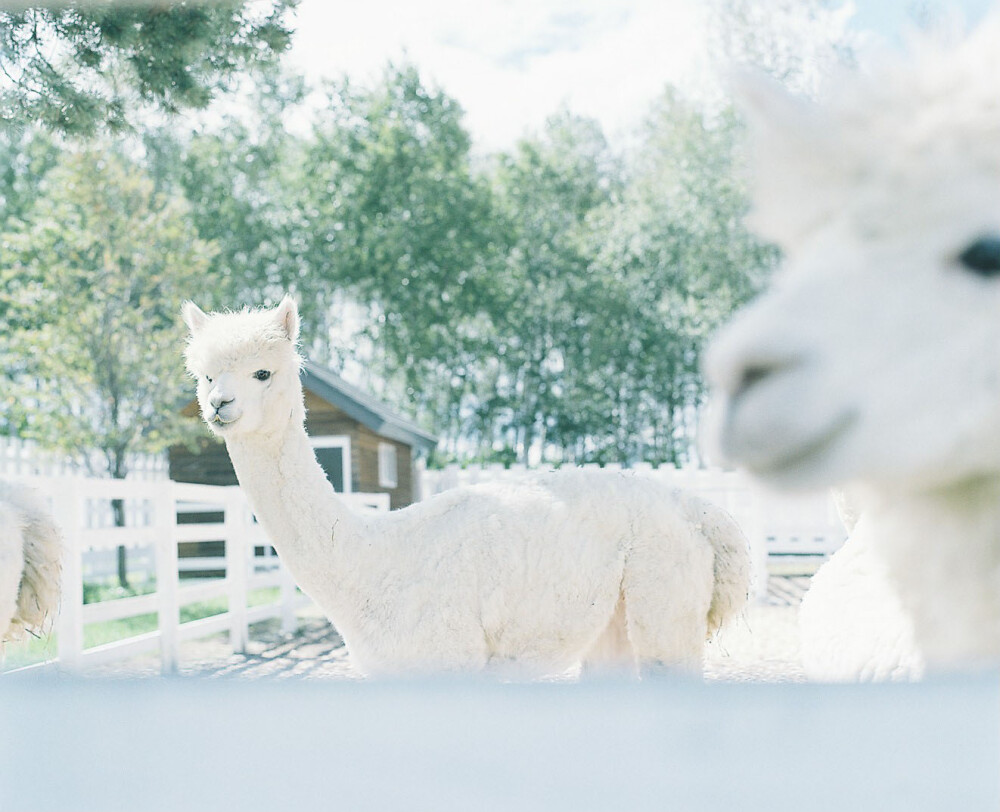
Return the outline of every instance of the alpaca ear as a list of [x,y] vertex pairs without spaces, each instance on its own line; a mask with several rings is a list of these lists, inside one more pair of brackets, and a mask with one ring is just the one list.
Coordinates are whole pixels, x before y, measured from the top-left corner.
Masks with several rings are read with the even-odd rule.
[[730,80],[734,98],[739,106],[754,126],[773,126],[777,129],[784,129],[795,125],[804,112],[804,103],[793,96],[782,86],[770,77],[758,71],[746,70],[737,70],[731,75]]
[[295,302],[287,293],[274,311],[276,321],[285,333],[293,344],[297,341],[299,333],[299,318],[297,306]]
[[192,335],[196,334],[206,323],[208,319],[208,315],[203,311],[193,302],[189,300],[183,303],[181,310],[183,319]]
[[828,148],[832,148],[834,143],[833,128],[814,104],[792,94],[771,78],[757,71],[743,71],[732,74],[731,81],[734,98],[747,119],[757,151],[793,159],[799,157],[813,161]]
[[847,170],[844,146],[838,139],[837,121],[813,104],[793,95],[773,80],[759,73],[740,73],[731,78],[735,98],[749,125],[749,165],[753,191],[753,206],[746,219],[747,224],[762,237],[786,247],[795,244],[799,236],[829,214],[827,204],[814,190],[827,188],[831,177],[844,176]]

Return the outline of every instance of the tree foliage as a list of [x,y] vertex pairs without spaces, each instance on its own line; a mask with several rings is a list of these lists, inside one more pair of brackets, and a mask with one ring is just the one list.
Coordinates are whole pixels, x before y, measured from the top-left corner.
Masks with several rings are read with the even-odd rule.
[[444,456],[513,460],[543,455],[553,461],[684,462],[691,454],[695,412],[704,395],[698,370],[699,350],[710,332],[757,289],[776,257],[740,226],[747,200],[739,173],[740,125],[731,111],[711,114],[669,91],[655,106],[633,150],[615,155],[595,122],[562,112],[506,154],[476,159],[456,101],[423,84],[415,67],[404,65],[388,69],[381,82],[367,88],[344,82],[329,86],[308,133],[291,134],[280,121],[304,97],[301,85],[274,76],[258,90],[254,116],[187,139],[147,138],[147,149],[158,184],[190,199],[201,236],[219,247],[209,272],[214,284],[208,305],[265,304],[291,289],[302,301],[308,352],[320,360],[358,361],[383,387],[380,393],[442,435]]
[[37,122],[54,131],[87,136],[104,129],[114,132],[128,128],[139,111],[152,107],[172,114],[187,108],[206,108],[216,91],[247,69],[273,61],[290,43],[290,31],[283,17],[297,0],[271,0],[266,7],[236,0],[222,0],[213,3],[65,4],[0,11],[0,78],[0,120],[8,127]]
[[311,255],[327,262],[326,278],[366,304],[371,317],[359,336],[366,346],[376,347],[385,375],[396,380],[409,399],[453,422],[460,393],[475,376],[479,357],[488,349],[490,307],[497,294],[494,271],[502,237],[495,220],[488,180],[472,168],[470,137],[462,124],[462,108],[443,92],[425,87],[413,65],[389,69],[383,81],[373,88],[357,88],[346,82],[327,88],[327,103],[317,117],[313,139],[305,155],[312,199],[317,203]]
[[[543,447],[553,441],[569,453],[583,427],[574,432],[574,381],[587,374],[591,361],[584,346],[593,317],[604,309],[610,282],[591,261],[587,238],[590,231],[601,226],[597,213],[613,201],[622,184],[619,169],[596,123],[563,113],[550,119],[541,135],[521,141],[511,153],[500,156],[492,173],[498,219],[506,233],[501,292],[493,307],[497,333],[490,377],[474,410],[474,428],[485,451],[495,446],[508,447],[522,460],[536,443]],[[588,401],[600,395],[591,390]]]
[[[701,349],[714,330],[762,286],[778,256],[741,226],[746,207],[740,118],[725,102],[695,102],[667,87],[626,149],[616,153],[595,122],[562,111],[503,154],[475,155],[459,104],[408,64],[391,66],[370,86],[344,80],[323,87],[321,104],[308,106],[305,82],[271,67],[258,72],[244,108],[216,124],[184,131],[175,120],[145,127],[129,149],[82,148],[65,133],[91,133],[105,116],[112,130],[139,120],[150,104],[168,110],[201,105],[225,78],[251,64],[263,66],[285,45],[281,13],[293,0],[275,0],[257,29],[244,4],[168,6],[170,14],[111,6],[3,14],[13,25],[0,45],[0,65],[22,81],[2,98],[6,113],[62,132],[6,130],[0,140],[0,307],[0,374],[7,375],[0,431],[15,431],[67,449],[103,448],[109,471],[118,472],[125,450],[156,449],[178,439],[177,401],[187,394],[180,370],[179,300],[190,297],[209,308],[268,303],[290,290],[300,301],[305,351],[317,360],[363,370],[380,394],[442,436],[438,459],[571,462],[682,463],[695,457],[696,414],[705,394],[699,370]],[[727,14],[718,42],[794,85],[811,89],[813,77],[788,31],[799,31],[830,59],[850,52],[836,16],[819,0],[805,4],[805,16],[790,2],[764,26],[745,0],[713,0]],[[31,30],[58,43],[53,71],[32,61]]]
[[94,463],[90,452],[97,449],[104,473],[123,478],[129,452],[156,452],[184,437],[186,424],[176,410],[188,390],[179,353],[184,336],[177,317],[182,300],[203,290],[213,246],[198,238],[183,199],[160,196],[141,169],[109,149],[94,148],[64,152],[39,185],[39,196],[21,217],[10,222],[0,244],[0,302],[8,325],[0,339],[0,352],[6,377],[4,410],[9,430]]
[[304,318],[317,332],[323,313],[321,266],[309,255],[307,243],[314,204],[304,196],[308,168],[302,161],[303,141],[284,127],[284,112],[301,101],[304,90],[302,81],[267,71],[248,100],[244,114],[226,116],[219,127],[185,137],[169,126],[145,132],[144,145],[152,175],[158,187],[189,200],[200,235],[218,248],[208,272],[214,283],[203,306],[224,308],[236,299],[252,306],[278,300],[286,290],[300,296]]

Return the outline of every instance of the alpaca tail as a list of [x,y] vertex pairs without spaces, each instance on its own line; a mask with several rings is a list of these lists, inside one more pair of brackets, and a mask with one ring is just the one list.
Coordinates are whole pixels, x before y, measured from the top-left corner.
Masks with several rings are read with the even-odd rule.
[[43,634],[49,622],[56,614],[60,593],[61,564],[63,545],[61,532],[41,498],[31,489],[0,483],[0,504],[5,503],[8,509],[1,513],[6,523],[12,519],[14,523],[12,530],[15,538],[20,535],[23,553],[23,565],[18,590],[16,607],[6,632],[0,630],[4,641],[22,639],[27,634]]
[[710,635],[714,634],[724,625],[742,612],[748,599],[752,572],[748,540],[734,520],[727,512],[705,500],[694,498],[692,506],[697,513],[699,525],[702,533],[712,546],[714,555],[714,587],[708,615],[708,629]]

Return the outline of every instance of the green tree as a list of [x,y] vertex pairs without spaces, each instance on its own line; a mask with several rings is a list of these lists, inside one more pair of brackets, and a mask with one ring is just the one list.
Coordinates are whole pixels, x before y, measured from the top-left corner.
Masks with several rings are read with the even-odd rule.
[[630,163],[628,188],[615,218],[619,225],[605,247],[613,262],[629,271],[645,293],[635,298],[635,310],[660,338],[645,347],[647,391],[658,405],[649,411],[649,453],[655,461],[684,462],[693,448],[694,416],[705,395],[698,365],[702,347],[710,335],[740,306],[760,290],[778,260],[778,251],[755,238],[742,224],[750,203],[743,175],[742,125],[731,109],[712,114],[669,88],[651,110]]
[[[260,86],[251,111],[208,134],[147,136],[146,150],[158,188],[190,198],[200,235],[220,247],[210,269],[214,284],[208,304],[263,303],[290,289],[302,298],[306,350],[317,359],[360,360],[385,385],[379,394],[410,411],[443,436],[452,455],[524,460],[539,449],[554,462],[683,462],[691,456],[695,413],[704,395],[698,365],[702,344],[713,330],[761,286],[777,256],[741,227],[748,200],[741,176],[741,125],[731,110],[713,111],[666,91],[625,156],[615,156],[596,123],[564,113],[554,116],[540,135],[522,140],[510,153],[476,162],[458,105],[444,93],[425,86],[414,67],[390,68],[374,87],[332,84],[308,134],[292,134],[282,124],[304,95],[302,83],[274,73]],[[356,327],[349,330],[342,323],[347,304]]]
[[32,129],[18,131],[0,130],[0,233],[11,221],[23,217],[38,194],[38,187],[45,175],[55,164],[60,153],[59,145],[50,136]]
[[230,307],[235,301],[258,305],[276,301],[286,290],[300,295],[302,319],[314,336],[322,333],[329,299],[328,257],[315,258],[310,252],[310,237],[316,205],[309,197],[304,159],[305,141],[285,128],[286,115],[300,103],[306,90],[302,80],[271,71],[264,72],[241,112],[225,117],[220,125],[207,132],[181,135],[166,127],[144,133],[145,153],[158,188],[187,198],[201,237],[218,246],[209,271],[215,281],[206,306]]
[[[144,145],[158,186],[189,198],[200,235],[220,247],[211,271],[215,283],[207,304],[227,306],[237,301],[260,305],[288,290],[300,297],[305,350],[317,360],[360,360],[387,383],[380,394],[454,439],[461,435],[462,407],[491,334],[490,311],[502,249],[488,178],[476,171],[460,105],[441,91],[426,87],[413,66],[388,66],[382,80],[367,88],[345,81],[325,86],[326,103],[312,113],[311,132],[289,131],[284,124],[291,116],[301,122],[306,115],[299,106],[306,90],[300,79],[266,71],[248,107],[210,132],[181,137],[166,129],[147,134]],[[345,306],[362,317],[353,330],[343,323]]]
[[581,397],[593,402],[594,390],[574,384],[585,378],[591,362],[586,346],[591,325],[605,317],[610,279],[594,276],[602,270],[592,264],[590,249],[601,239],[587,240],[586,235],[604,225],[594,217],[620,193],[621,171],[596,123],[564,112],[551,118],[540,136],[522,140],[511,153],[500,157],[492,178],[499,219],[505,229],[506,249],[498,297],[492,303],[496,332],[496,368],[488,379],[493,391],[484,393],[478,409],[479,432],[486,446],[510,446],[525,461],[534,446],[544,450],[554,439],[565,453],[592,427],[583,425],[582,416],[597,417],[606,404],[581,410]]
[[384,372],[399,379],[406,394],[423,407],[432,405],[436,390],[459,388],[480,348],[481,326],[495,284],[491,272],[496,240],[489,187],[473,169],[462,108],[444,92],[426,87],[414,66],[389,67],[382,82],[370,89],[357,88],[346,82],[328,87],[328,103],[319,114],[305,162],[316,213],[310,252],[332,283],[347,286],[357,300],[371,304],[373,317],[368,337],[379,346]]
[[[58,145],[49,137],[36,131],[0,131],[0,235],[25,217],[33,202],[39,195],[39,188],[45,175],[57,162],[60,152]],[[4,300],[0,296],[0,325],[10,326],[14,317]],[[0,410],[0,434],[10,433],[7,416]],[[0,381],[2,381],[3,369],[0,365]]]
[[56,3],[0,12],[0,113],[0,119],[7,127],[36,123],[66,134],[91,135],[101,130],[120,131],[134,123],[137,111],[152,108],[174,113],[182,109],[206,107],[216,92],[233,82],[243,71],[271,62],[289,46],[291,32],[284,18],[297,0],[268,0],[264,4],[230,0],[219,0],[209,3],[172,3],[104,4]]
[[[152,182],[137,166],[110,150],[92,149],[65,152],[39,185],[40,196],[20,220],[10,225],[0,244],[0,307],[8,314],[10,327],[0,338],[0,355],[11,385],[5,388],[4,407],[15,433],[81,459],[92,473],[124,478],[132,452],[158,452],[188,436],[192,428],[177,411],[188,391],[179,352],[184,336],[178,315],[182,300],[203,292],[214,247],[198,238],[183,200],[156,195]],[[117,522],[123,523],[122,504],[114,503]]]

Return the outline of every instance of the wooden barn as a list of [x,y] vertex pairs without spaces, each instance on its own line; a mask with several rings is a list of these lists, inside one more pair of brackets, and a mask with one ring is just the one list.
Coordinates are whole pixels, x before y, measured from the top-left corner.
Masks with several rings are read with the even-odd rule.
[[[437,439],[368,394],[343,380],[338,374],[308,360],[301,371],[307,412],[306,427],[320,462],[338,493],[389,493],[391,510],[404,507],[417,499],[414,463],[419,456],[428,452],[435,446]],[[184,446],[175,446],[169,450],[169,477],[176,481],[223,485],[237,484],[237,479],[223,441],[207,436],[200,440],[196,452]],[[192,400],[183,408],[183,413],[194,418],[199,414],[197,400]]]

